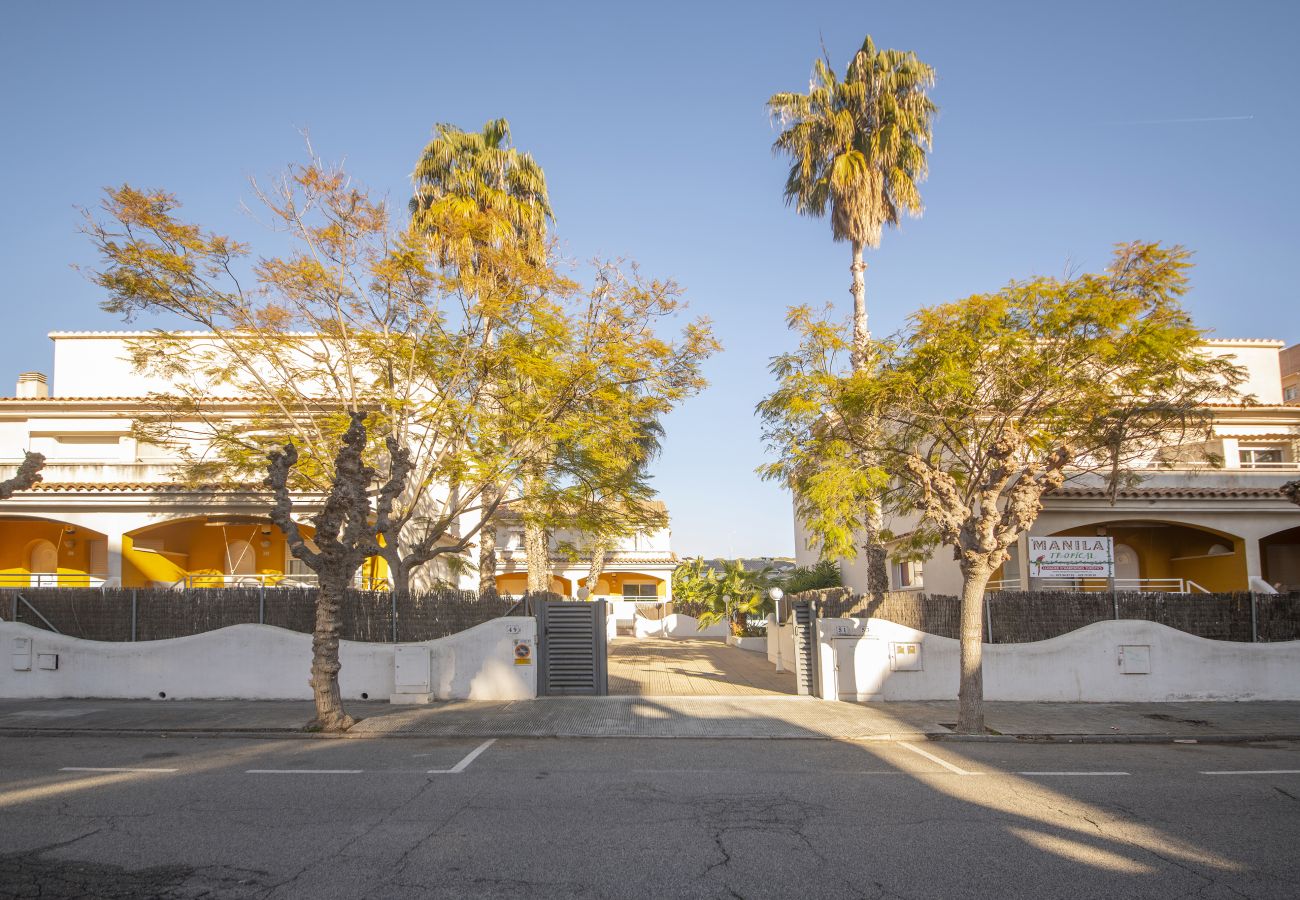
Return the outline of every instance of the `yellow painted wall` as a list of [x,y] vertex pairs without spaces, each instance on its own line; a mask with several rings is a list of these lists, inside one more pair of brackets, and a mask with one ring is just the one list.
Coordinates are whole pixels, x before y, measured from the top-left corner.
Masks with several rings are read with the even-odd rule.
[[[1194,581],[1210,592],[1244,591],[1248,588],[1244,540],[1173,523],[1163,527],[1126,527],[1121,523],[1106,525],[1107,533],[1118,544],[1126,544],[1134,550],[1139,559],[1139,578],[1177,578]],[[1094,524],[1061,532],[1062,536],[1095,535],[1098,525]],[[1233,554],[1209,557],[1204,555],[1215,544],[1231,547]]]
[[624,584],[654,584],[656,588],[656,595],[660,598],[666,597],[668,585],[666,581],[657,577],[640,573],[621,572],[602,575],[601,584],[605,585],[608,578],[608,589],[600,592],[613,596],[622,596]]
[[[527,592],[527,573],[510,573],[496,576],[496,586],[499,593],[517,596]],[[550,592],[564,596],[570,596],[570,581],[553,575],[550,581]]]
[[61,586],[87,586],[90,581],[84,577],[88,571],[90,555],[89,544],[91,540],[104,540],[104,535],[78,526],[72,534],[65,533],[65,523],[42,520],[9,519],[0,521],[0,586],[30,586],[30,555],[33,546],[43,539],[56,547],[58,582]]
[[[123,537],[123,585],[128,586],[149,586],[156,582],[172,584],[190,575],[195,587],[220,587],[226,582],[218,576],[226,574],[226,544],[239,540],[247,541],[255,554],[254,572],[259,575],[279,576],[285,572],[286,541],[279,529],[267,523],[210,526],[201,519],[187,519],[162,524],[139,530]],[[161,547],[159,552],[139,549],[135,545],[137,540]],[[381,560],[375,568],[381,577],[386,577],[387,571]],[[302,526],[303,534],[309,538],[315,531],[308,526]],[[270,533],[262,533],[265,526]]]

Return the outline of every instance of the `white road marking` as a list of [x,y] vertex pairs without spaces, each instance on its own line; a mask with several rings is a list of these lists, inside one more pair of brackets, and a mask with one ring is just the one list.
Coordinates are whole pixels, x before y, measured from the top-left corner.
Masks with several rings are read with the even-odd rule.
[[1020,771],[1015,774],[1026,776],[1127,776],[1132,773],[1121,771]]
[[1238,770],[1216,771],[1203,771],[1199,774],[1206,775],[1270,775],[1293,774],[1300,774],[1300,769],[1294,770]]
[[449,769],[429,770],[427,774],[458,774],[463,773],[474,760],[488,749],[491,745],[495,743],[496,739],[489,739],[481,744],[469,753],[453,767]]
[[124,767],[63,767],[59,771],[69,772],[127,773],[173,773],[179,770],[175,768],[146,768]]
[[926,751],[908,742],[899,742],[899,746],[919,755],[924,757],[950,771],[956,774],[968,776],[985,774],[986,773],[968,771],[946,761],[937,756]]
[[357,769],[250,769],[245,770],[246,774],[361,774],[364,770]]

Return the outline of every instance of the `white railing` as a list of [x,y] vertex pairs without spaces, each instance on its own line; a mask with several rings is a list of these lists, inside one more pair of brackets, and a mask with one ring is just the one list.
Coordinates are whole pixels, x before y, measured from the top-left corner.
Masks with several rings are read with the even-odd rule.
[[[224,587],[229,588],[268,587],[291,588],[308,588],[317,586],[320,580],[315,573],[263,574],[214,574],[190,573],[172,584],[172,588],[178,590]],[[353,588],[376,591],[389,589],[390,585],[387,578],[372,578],[358,574],[353,580]]]
[[[1114,590],[1129,592],[1211,593],[1208,589],[1190,579],[1172,578],[1116,578],[1114,582]],[[1086,580],[1040,578],[1031,580],[1031,590],[1075,592],[1107,592],[1112,589],[1110,583],[1103,579]],[[1018,579],[1002,579],[988,582],[985,592],[1010,591],[1020,590]]]
[[0,588],[111,588],[120,586],[120,579],[106,574],[66,572],[62,573],[0,573]]

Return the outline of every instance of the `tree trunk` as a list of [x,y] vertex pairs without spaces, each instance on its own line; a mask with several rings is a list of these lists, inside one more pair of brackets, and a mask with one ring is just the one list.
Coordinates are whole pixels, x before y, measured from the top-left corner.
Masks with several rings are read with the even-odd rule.
[[[865,271],[867,267],[863,257],[863,244],[855,241],[852,245],[852,257],[851,272],[853,278],[851,288],[854,306],[851,363],[854,373],[861,373],[868,368],[870,361],[870,336],[865,295]],[[864,529],[866,560],[866,592],[877,598],[888,590],[887,551],[880,537],[884,525],[879,501],[868,504],[864,519]]]
[[889,581],[887,563],[887,551],[880,537],[883,527],[883,516],[878,502],[870,502],[864,520],[864,529],[866,560],[866,591],[876,599],[889,589]]
[[984,734],[982,662],[982,647],[984,636],[984,592],[994,567],[986,557],[976,562],[962,561],[963,585],[960,610],[960,678],[957,732],[964,734]]
[[[497,589],[496,584],[497,552],[497,538],[495,525],[490,520],[481,526],[479,533],[479,595],[495,594]],[[491,508],[499,493],[495,486],[484,489],[479,504],[485,509]]]
[[316,706],[316,718],[308,725],[309,729],[330,732],[342,732],[348,730],[356,721],[344,711],[339,680],[341,665],[339,651],[339,611],[349,579],[346,573],[321,571],[316,606],[316,617],[312,643],[313,653],[310,682]]
[[591,547],[591,559],[589,571],[586,581],[586,585],[588,592],[588,599],[594,599],[597,593],[599,581],[602,575],[609,547],[609,540],[601,535],[594,540]]
[[861,372],[867,367],[869,357],[868,348],[870,336],[865,295],[865,276],[866,264],[863,258],[863,245],[859,242],[853,242],[852,247],[853,260],[851,267],[852,279],[851,292],[854,304],[853,323],[853,335],[851,353],[851,363],[854,372]]
[[524,532],[525,548],[527,561],[528,579],[527,583],[529,592],[550,592],[550,568],[548,535],[545,528],[539,524],[526,521]]
[[[395,545],[391,546],[386,544],[381,549],[380,555],[387,565],[391,591],[402,596],[410,594],[411,571],[404,563],[400,547]],[[367,588],[374,590],[373,584]]]

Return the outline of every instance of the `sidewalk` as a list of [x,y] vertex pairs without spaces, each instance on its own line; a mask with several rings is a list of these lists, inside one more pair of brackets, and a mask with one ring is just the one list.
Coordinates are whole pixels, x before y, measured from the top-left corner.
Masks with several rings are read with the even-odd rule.
[[[986,703],[986,723],[992,734],[980,737],[954,735],[949,726],[956,721],[956,702],[933,702],[860,704],[828,702],[805,697],[761,696],[757,697],[645,697],[553,698],[505,703],[442,702],[425,707],[396,706],[376,701],[348,703],[348,711],[362,719],[346,737],[701,738],[727,739],[948,740],[1098,742],[1300,740],[1300,702],[1083,703]],[[278,736],[304,735],[303,726],[312,716],[312,703],[294,701],[0,700],[0,737],[36,734],[126,734],[159,733]]]

